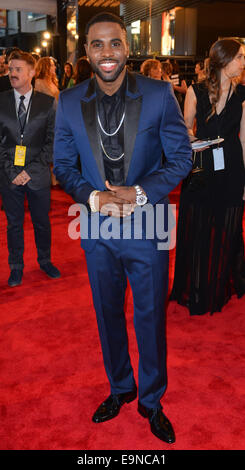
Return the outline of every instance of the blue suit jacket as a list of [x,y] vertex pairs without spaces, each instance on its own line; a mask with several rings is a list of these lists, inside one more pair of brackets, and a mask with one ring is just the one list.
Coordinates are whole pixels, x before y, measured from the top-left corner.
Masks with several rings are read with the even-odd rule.
[[[140,75],[128,72],[128,82],[125,99],[124,144],[124,163],[125,185],[130,186],[137,184],[144,189],[148,197],[148,201],[153,205],[168,201],[167,196],[190,171],[192,165],[189,139],[182,115],[170,83],[150,79]],[[100,146],[98,125],[96,115],[96,98],[95,79],[88,80],[73,88],[66,90],[60,94],[56,118],[56,126],[54,146],[54,173],[66,192],[70,193],[76,202],[86,204],[92,190],[106,190],[105,183],[105,175],[102,152]],[[89,243],[95,240],[88,240],[81,244],[90,249]],[[77,163],[78,154],[81,162],[81,173]],[[163,166],[162,162],[162,148],[166,159]]]

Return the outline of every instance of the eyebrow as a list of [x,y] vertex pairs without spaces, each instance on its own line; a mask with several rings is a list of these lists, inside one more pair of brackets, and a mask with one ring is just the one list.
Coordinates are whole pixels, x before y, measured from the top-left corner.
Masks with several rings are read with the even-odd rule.
[[[102,39],[96,39],[92,40],[90,44],[92,44],[96,42],[104,42],[104,40]],[[122,42],[122,39],[118,38],[114,38],[110,40],[110,42],[117,41]]]

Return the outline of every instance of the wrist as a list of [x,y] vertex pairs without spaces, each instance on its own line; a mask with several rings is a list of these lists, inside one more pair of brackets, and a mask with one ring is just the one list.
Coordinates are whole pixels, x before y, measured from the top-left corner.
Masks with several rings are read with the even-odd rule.
[[96,190],[95,190],[91,192],[89,197],[88,201],[91,211],[91,212],[95,212],[99,211],[98,203],[97,205],[96,203],[96,199],[95,199],[97,195],[100,191]]
[[136,185],[134,186],[136,193],[136,198],[135,203],[140,206],[141,206],[145,205],[147,201],[147,197],[145,192],[142,187],[138,186],[140,185]]

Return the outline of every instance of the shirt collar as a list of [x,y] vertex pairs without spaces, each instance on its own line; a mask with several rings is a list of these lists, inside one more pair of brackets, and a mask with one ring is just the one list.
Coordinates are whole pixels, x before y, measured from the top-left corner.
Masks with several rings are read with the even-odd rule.
[[95,84],[97,97],[100,102],[105,96],[109,98],[115,98],[119,99],[124,97],[127,85],[127,70],[123,81],[119,89],[112,95],[108,95],[103,92],[99,86],[97,81],[95,77]]
[[20,96],[24,96],[26,97],[24,98],[29,100],[31,96],[33,89],[33,87],[31,87],[31,89],[23,95],[24,94],[20,94],[15,88],[14,91],[15,99],[18,100],[19,100]]

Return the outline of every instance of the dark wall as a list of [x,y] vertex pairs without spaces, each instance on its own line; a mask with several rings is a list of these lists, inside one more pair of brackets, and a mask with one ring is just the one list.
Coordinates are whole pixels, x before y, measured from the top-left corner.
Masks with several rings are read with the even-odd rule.
[[54,57],[58,60],[59,64],[63,65],[67,58],[67,49],[66,45],[67,37],[67,12],[66,8],[67,8],[66,2],[62,0],[57,0],[57,33],[53,37],[53,53]]
[[37,44],[37,35],[34,33],[16,33],[18,34],[14,34],[2,37],[0,40],[0,46],[5,48],[12,47],[19,47],[21,50],[29,52],[33,51]]
[[245,37],[245,4],[230,2],[217,2],[213,3],[200,3],[197,9],[197,47],[196,54],[199,56],[207,56],[211,45],[220,37]]

